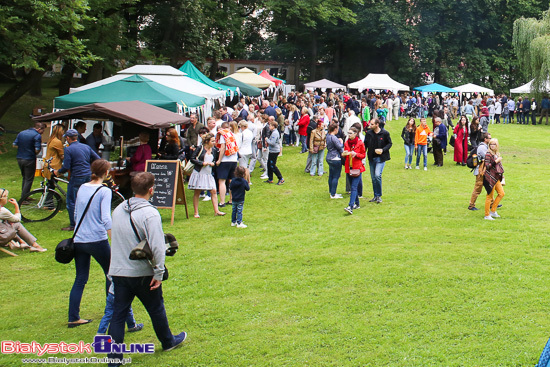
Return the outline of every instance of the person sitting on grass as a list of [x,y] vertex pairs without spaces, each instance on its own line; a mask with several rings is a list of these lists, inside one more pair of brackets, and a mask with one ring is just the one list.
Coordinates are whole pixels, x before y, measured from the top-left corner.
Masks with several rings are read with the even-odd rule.
[[[21,224],[21,216],[19,206],[15,198],[10,198],[8,200],[9,191],[5,189],[0,189],[0,221],[7,223],[12,226],[16,233],[16,238],[8,244],[11,249],[19,248],[24,249],[29,248],[31,252],[44,252],[48,249],[43,248],[37,243],[37,239]],[[5,206],[7,202],[11,203],[14,207],[15,214],[11,213]]]
[[231,181],[230,185],[230,189],[232,193],[233,201],[231,226],[235,226],[238,228],[247,228],[247,225],[244,224],[242,219],[243,215],[244,199],[245,199],[246,191],[249,191],[250,189],[249,183],[245,180],[246,170],[243,166],[238,166],[235,170],[235,178]]

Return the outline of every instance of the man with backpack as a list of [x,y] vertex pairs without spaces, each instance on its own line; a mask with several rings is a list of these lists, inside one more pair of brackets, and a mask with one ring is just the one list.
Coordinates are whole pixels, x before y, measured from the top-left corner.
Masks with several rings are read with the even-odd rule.
[[[479,209],[475,207],[475,203],[478,197],[482,190],[483,186],[483,178],[485,170],[484,161],[485,154],[487,153],[488,148],[488,144],[491,139],[491,134],[486,132],[481,134],[482,141],[479,145],[476,152],[477,156],[477,164],[474,163],[475,167],[473,173],[476,178],[474,189],[469,203],[468,210],[474,211]],[[469,164],[471,160],[470,155],[467,160]]]

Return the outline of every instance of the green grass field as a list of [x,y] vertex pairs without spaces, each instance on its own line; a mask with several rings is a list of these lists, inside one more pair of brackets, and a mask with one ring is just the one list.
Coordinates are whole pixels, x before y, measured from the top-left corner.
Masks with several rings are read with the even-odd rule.
[[[182,250],[167,260],[171,278],[163,284],[166,308],[173,332],[188,331],[189,339],[177,350],[163,354],[147,315],[139,302],[133,303],[137,320],[146,324],[142,332],[127,335],[126,343],[155,342],[158,350],[154,355],[132,355],[132,365],[144,366],[534,366],[550,334],[548,322],[549,216],[547,201],[550,129],[546,126],[490,125],[490,132],[500,140],[507,185],[499,220],[483,221],[483,212],[466,210],[475,179],[468,168],[454,166],[450,149],[443,168],[433,168],[430,154],[429,171],[403,169],[404,151],[400,135],[404,119],[387,126],[395,143],[383,175],[383,204],[367,203],[372,196],[369,174],[363,174],[365,198],[352,217],[343,211],[348,199],[329,200],[327,178],[304,175],[305,155],[298,154],[298,148],[286,148],[278,163],[287,183],[282,186],[262,184],[258,170],[253,173],[253,185],[246,198],[244,216],[248,229],[230,228],[230,216],[215,217],[210,202],[200,202],[201,219],[185,219],[184,207],[177,207],[175,226],[170,226],[170,210],[161,210],[165,231],[176,234]],[[94,323],[73,329],[66,328],[69,292],[74,278],[74,264],[64,265],[54,262],[53,251],[57,243],[68,235],[58,229],[69,223],[65,210],[49,222],[26,225],[49,251],[43,254],[20,252],[16,259],[0,253],[0,294],[3,300],[0,321],[0,339],[27,342],[91,342],[104,309],[103,278],[99,266],[92,261],[90,277],[82,302],[81,317],[94,319]],[[20,176],[13,151],[0,157],[0,186],[8,188],[16,198],[20,192]],[[18,127],[28,122],[29,107],[19,103],[0,123],[18,120]],[[24,355],[0,356],[1,366],[19,366]],[[483,209],[485,196],[483,191],[476,205]],[[337,192],[344,194],[344,176]]]

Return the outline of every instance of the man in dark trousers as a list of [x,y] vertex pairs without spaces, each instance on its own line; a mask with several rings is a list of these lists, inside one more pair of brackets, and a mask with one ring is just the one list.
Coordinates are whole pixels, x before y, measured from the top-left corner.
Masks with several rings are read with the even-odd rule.
[[373,119],[365,136],[365,146],[367,151],[374,194],[374,197],[368,202],[382,203],[382,174],[386,161],[390,160],[390,155],[389,151],[392,145],[391,138],[389,132],[384,129],[384,123],[381,123],[378,118]]
[[61,229],[67,231],[73,231],[75,226],[74,213],[77,193],[81,185],[91,180],[91,163],[100,157],[89,146],[78,141],[78,132],[74,129],[69,129],[64,135],[69,145],[65,150],[63,164],[62,168],[54,171],[54,175],[62,174],[70,170],[71,175],[67,189],[67,193],[66,204],[69,216],[70,225]]
[[34,180],[36,168],[36,158],[41,149],[41,135],[44,131],[45,127],[44,123],[36,122],[33,128],[26,129],[18,134],[13,144],[13,146],[17,148],[17,153],[16,157],[23,178],[22,183],[22,189],[21,198],[25,197],[30,191]]
[[433,151],[435,163],[433,164],[439,167],[443,167],[443,151],[447,145],[447,127],[442,122],[441,118],[437,117],[434,119],[435,127],[433,135],[434,139],[433,144]]
[[[132,179],[131,186],[135,196],[121,203],[113,212],[111,248],[111,259],[109,273],[113,280],[114,290],[113,315],[108,332],[114,343],[120,344],[124,343],[125,321],[132,303],[136,296],[141,302],[150,316],[155,333],[162,345],[163,351],[169,351],[179,346],[186,338],[187,334],[183,332],[176,335],[172,334],[168,321],[164,304],[162,286],[163,276],[166,271],[165,262],[166,246],[161,217],[157,209],[148,200],[154,195],[155,181],[153,174],[146,172],[140,172]],[[129,259],[129,255],[141,240],[147,240],[150,250],[151,259],[133,260]],[[108,354],[109,358],[122,360],[123,354],[113,353]],[[108,366],[119,366],[116,362]]]

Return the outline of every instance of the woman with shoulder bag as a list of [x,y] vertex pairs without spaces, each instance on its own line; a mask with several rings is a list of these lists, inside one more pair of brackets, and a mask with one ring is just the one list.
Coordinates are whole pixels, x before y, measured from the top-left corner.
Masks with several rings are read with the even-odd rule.
[[[502,186],[504,179],[503,175],[504,171],[502,164],[502,157],[499,151],[499,144],[497,139],[495,137],[489,141],[487,152],[484,159],[484,163],[485,171],[483,177],[483,184],[487,192],[485,207],[485,215],[484,219],[489,220],[493,220],[500,217],[496,211],[500,202],[505,194]],[[497,197],[493,200],[495,190],[498,193]]]
[[348,207],[344,208],[349,214],[353,214],[353,209],[360,209],[359,197],[357,193],[357,188],[361,181],[361,174],[366,170],[362,162],[366,155],[366,152],[364,144],[358,136],[359,131],[356,127],[351,127],[348,132],[348,139],[344,145],[344,152],[342,153],[342,157],[346,157],[345,168],[346,173],[350,181],[351,190],[349,203]]
[[[93,320],[80,319],[80,305],[83,292],[89,276],[91,256],[99,263],[105,275],[106,284],[105,291],[107,296],[110,282],[107,278],[111,255],[109,240],[111,233],[111,207],[112,191],[103,185],[103,181],[109,174],[111,166],[109,162],[99,158],[91,164],[92,181],[82,185],[78,190],[75,207],[75,223],[76,223],[74,239],[74,257],[76,273],[75,280],[70,293],[69,302],[68,327],[72,328],[89,323]],[[88,211],[83,212],[89,203]]]
[[204,136],[202,143],[202,147],[196,148],[191,158],[191,160],[194,165],[194,169],[189,179],[188,188],[194,190],[193,202],[195,218],[200,218],[198,210],[198,203],[201,191],[205,190],[210,191],[212,204],[216,215],[221,216],[226,214],[220,211],[219,212],[216,188],[216,183],[212,174],[212,170],[218,158],[218,150],[215,146],[215,137],[210,132]]

